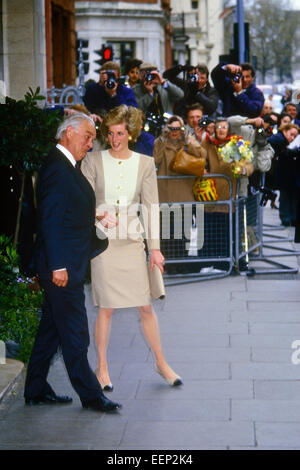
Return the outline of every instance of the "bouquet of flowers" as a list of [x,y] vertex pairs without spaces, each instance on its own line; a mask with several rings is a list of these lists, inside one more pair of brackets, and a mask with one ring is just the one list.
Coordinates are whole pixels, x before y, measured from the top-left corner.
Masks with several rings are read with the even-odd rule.
[[230,140],[223,146],[218,148],[218,152],[219,152],[224,162],[232,164],[233,169],[233,173],[235,177],[239,177],[241,174],[241,168],[243,167],[243,163],[247,161],[251,162],[253,159],[253,153],[250,147],[250,142],[245,140],[241,137],[235,135],[230,137]]

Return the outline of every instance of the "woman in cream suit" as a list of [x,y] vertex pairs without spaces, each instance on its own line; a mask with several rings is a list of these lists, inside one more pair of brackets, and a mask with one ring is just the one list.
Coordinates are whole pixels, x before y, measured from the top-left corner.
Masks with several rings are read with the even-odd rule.
[[[89,153],[83,161],[81,169],[95,191],[97,212],[98,228],[106,233],[109,239],[109,245],[103,256],[96,257],[91,264],[92,289],[94,302],[99,308],[95,329],[95,338],[98,354],[98,365],[96,373],[103,390],[109,391],[113,389],[109,375],[106,353],[109,339],[111,319],[114,309],[137,306],[140,313],[142,326],[145,337],[154,355],[156,371],[161,374],[171,386],[182,385],[182,380],[167,363],[163,355],[156,315],[151,304],[146,255],[144,247],[144,236],[147,240],[147,244],[150,251],[150,269],[156,264],[163,274],[164,258],[159,248],[159,213],[157,183],[154,160],[150,157],[131,151],[128,146],[130,140],[136,140],[142,129],[141,113],[135,108],[122,105],[108,112],[101,126],[101,132],[108,141],[110,149],[105,151]],[[143,227],[137,213],[142,211]]]

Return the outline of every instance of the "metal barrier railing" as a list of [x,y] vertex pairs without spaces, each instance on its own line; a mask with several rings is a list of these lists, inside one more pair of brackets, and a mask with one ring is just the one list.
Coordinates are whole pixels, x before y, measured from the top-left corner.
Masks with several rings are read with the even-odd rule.
[[[269,245],[265,243],[264,238],[265,234],[264,230],[263,213],[264,207],[260,205],[261,197],[261,193],[258,191],[251,196],[239,198],[234,201],[235,207],[235,241],[239,240],[235,244],[235,263],[238,271],[239,260],[243,258],[247,261],[257,261],[265,263],[272,266],[272,270],[267,267],[255,267],[255,274],[269,274],[292,273],[298,273],[298,268],[288,266],[273,260],[276,257],[295,256],[300,254],[298,251],[278,246]],[[265,248],[273,250],[267,254],[263,252]],[[276,242],[280,242],[281,240],[276,239]]]
[[[227,181],[229,190],[229,199],[206,202],[167,202],[160,203],[161,224],[161,248],[165,258],[166,271],[165,275],[166,285],[182,284],[226,277],[231,274],[233,267],[240,275],[245,272],[239,267],[243,258],[247,264],[255,261],[266,263],[267,266],[255,267],[255,274],[267,274],[298,273],[298,268],[288,266],[272,259],[279,256],[299,255],[297,251],[269,245],[264,243],[264,223],[263,218],[264,208],[261,204],[261,194],[259,190],[249,196],[233,198],[231,180],[226,175],[216,174],[206,174],[203,178],[222,178]],[[204,237],[197,237],[204,243],[195,247],[191,246],[193,215],[195,219],[195,228],[199,229]],[[159,186],[165,180],[171,180],[194,179],[194,176],[158,176]],[[264,252],[264,248],[273,248],[273,252],[269,255]],[[169,230],[167,238],[163,232],[167,224]],[[186,214],[188,219],[186,224]]]
[[[165,272],[166,285],[170,285],[188,283],[228,276],[231,272],[234,264],[233,249],[233,209],[232,186],[230,178],[225,175],[217,174],[203,175],[204,178],[225,179],[228,185],[229,200],[202,202],[193,201],[167,202],[160,203],[161,225],[161,249],[165,258]],[[163,180],[172,180],[195,179],[195,176],[158,176],[158,185],[163,184]],[[197,242],[195,245],[195,228]]]

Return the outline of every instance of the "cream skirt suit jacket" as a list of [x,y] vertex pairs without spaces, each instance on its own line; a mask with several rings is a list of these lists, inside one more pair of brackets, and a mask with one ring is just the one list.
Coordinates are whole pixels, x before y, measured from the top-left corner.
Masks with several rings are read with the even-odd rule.
[[95,305],[104,308],[122,308],[147,305],[151,303],[147,265],[144,241],[145,238],[149,249],[160,249],[159,236],[159,211],[157,181],[154,159],[148,156],[133,152],[130,158],[123,160],[112,157],[109,151],[89,152],[82,162],[81,169],[95,191],[96,201],[96,213],[100,215],[106,211],[117,216],[119,221],[117,228],[111,229],[104,229],[100,222],[96,223],[98,236],[102,237],[104,232],[109,239],[109,244],[107,250],[92,260],[91,265],[92,292]]

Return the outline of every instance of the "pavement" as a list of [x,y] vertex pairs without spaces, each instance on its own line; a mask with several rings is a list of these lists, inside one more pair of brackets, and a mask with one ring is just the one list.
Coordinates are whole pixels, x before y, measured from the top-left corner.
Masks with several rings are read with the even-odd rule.
[[[73,405],[25,407],[23,398],[24,364],[9,359],[0,369],[0,450],[69,450],[82,449],[116,451],[162,450],[169,449],[185,453],[189,450],[231,450],[300,449],[300,302],[299,273],[262,274],[252,277],[233,275],[220,279],[167,287],[166,300],[155,302],[165,354],[172,367],[184,380],[184,386],[171,388],[154,370],[152,355],[142,336],[139,315],[135,309],[117,310],[114,315],[109,350],[110,368],[114,391],[106,396],[123,404],[122,410],[114,414],[105,414],[82,409],[79,399],[71,387],[61,358],[55,361],[50,369],[49,380],[58,394],[70,394],[73,398]],[[86,299],[91,335],[89,357],[92,369],[97,364],[93,340],[93,327],[97,312],[91,303],[90,287],[86,286]],[[266,249],[266,253],[278,253],[279,246],[297,249],[291,240],[278,241],[273,239],[273,248]],[[265,208],[265,223],[279,225],[278,211]],[[299,268],[299,256],[293,255],[280,257],[280,263]],[[293,236],[293,227],[271,232],[281,237]]]

